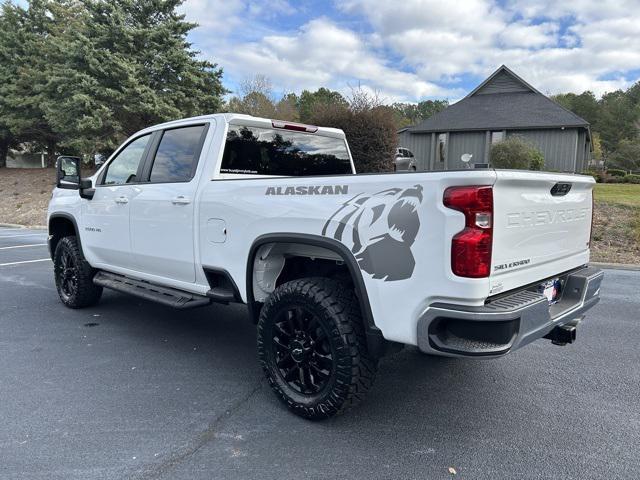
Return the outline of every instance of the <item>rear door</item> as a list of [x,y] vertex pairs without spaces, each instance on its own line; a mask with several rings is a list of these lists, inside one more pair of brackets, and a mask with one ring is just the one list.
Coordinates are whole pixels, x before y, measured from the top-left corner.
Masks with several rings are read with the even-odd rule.
[[528,284],[588,263],[592,213],[592,191],[595,181],[589,176],[516,171],[498,171],[494,191],[494,234],[492,260],[492,293]]
[[137,194],[131,203],[131,244],[133,268],[138,271],[182,282],[195,282],[194,209],[198,180],[196,171],[209,124],[203,123],[168,129],[159,133],[144,168],[142,184],[136,185]]

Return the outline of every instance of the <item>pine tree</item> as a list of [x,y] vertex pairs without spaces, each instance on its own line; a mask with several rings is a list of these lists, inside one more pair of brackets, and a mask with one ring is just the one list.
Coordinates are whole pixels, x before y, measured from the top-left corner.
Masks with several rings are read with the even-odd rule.
[[109,153],[128,136],[142,128],[168,120],[215,112],[220,108],[225,90],[221,82],[222,70],[212,63],[201,59],[187,40],[187,35],[196,25],[187,21],[177,11],[183,0],[30,0],[27,9],[7,2],[3,4],[0,18],[0,152],[9,141],[18,141],[44,146],[53,160],[58,149],[67,153]]

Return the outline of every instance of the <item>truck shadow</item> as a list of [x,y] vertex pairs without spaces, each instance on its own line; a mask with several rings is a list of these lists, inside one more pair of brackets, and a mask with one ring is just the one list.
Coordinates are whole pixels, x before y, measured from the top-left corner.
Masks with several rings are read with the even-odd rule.
[[[292,415],[273,395],[264,380],[257,359],[254,328],[243,305],[220,305],[185,311],[176,310],[123,295],[108,292],[96,310],[101,315],[96,319],[101,325],[124,329],[127,337],[146,352],[168,352],[175,361],[195,374],[196,385],[209,381],[215,383],[220,378],[228,379],[232,375],[237,379],[239,392],[250,381],[255,385],[263,384],[245,415],[256,415],[256,419],[268,412],[269,423],[293,423],[306,432],[346,432],[355,427],[366,435],[375,431],[384,437],[386,429],[413,428],[419,425],[433,434],[452,436],[474,434],[485,436],[492,424],[499,423],[503,429],[516,420],[513,412],[531,409],[534,415],[535,403],[533,392],[530,405],[521,403],[526,389],[533,389],[517,379],[526,372],[518,373],[522,359],[516,358],[520,353],[494,360],[457,359],[427,356],[410,346],[381,360],[376,381],[362,404],[344,415],[319,423],[308,422]],[[161,363],[154,368],[164,368]]]

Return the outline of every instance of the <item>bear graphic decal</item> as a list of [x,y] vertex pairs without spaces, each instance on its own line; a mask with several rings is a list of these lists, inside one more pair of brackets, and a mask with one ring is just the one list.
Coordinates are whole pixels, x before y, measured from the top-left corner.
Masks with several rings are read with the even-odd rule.
[[408,188],[390,188],[374,194],[359,194],[344,203],[323,226],[322,235],[334,238],[349,247],[356,259],[361,269],[370,274],[376,279],[387,281],[403,280],[411,277],[415,266],[415,260],[411,249],[420,228],[420,223],[417,208],[423,200],[421,184]]

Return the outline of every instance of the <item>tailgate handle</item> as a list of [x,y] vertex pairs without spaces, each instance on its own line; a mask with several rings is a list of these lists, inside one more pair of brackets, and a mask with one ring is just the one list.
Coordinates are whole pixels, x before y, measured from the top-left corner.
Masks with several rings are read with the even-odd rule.
[[572,185],[571,183],[557,183],[551,188],[551,192],[550,190],[552,196],[563,196],[567,194],[571,189]]

